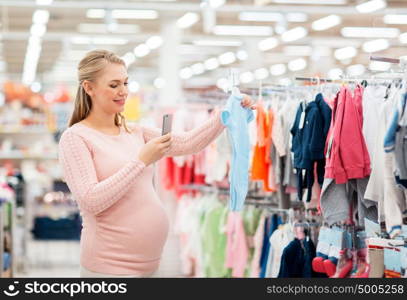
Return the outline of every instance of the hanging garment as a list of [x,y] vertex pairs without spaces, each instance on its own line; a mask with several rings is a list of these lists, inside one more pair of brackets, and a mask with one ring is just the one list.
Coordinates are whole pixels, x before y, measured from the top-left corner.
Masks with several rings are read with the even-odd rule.
[[300,240],[295,238],[284,250],[282,255],[280,269],[278,276],[280,278],[309,278],[317,276],[312,269],[312,261],[316,254],[316,250],[312,240],[308,240],[308,241],[304,239]]
[[248,123],[253,120],[254,116],[252,110],[242,107],[241,104],[242,96],[232,96],[228,99],[226,107],[222,112],[221,116],[222,122],[228,129],[229,134],[232,146],[232,156],[231,171],[229,175],[230,183],[230,196],[231,194],[230,209],[233,211],[238,211],[242,210],[248,189],[248,179],[250,146],[248,130]]
[[364,178],[370,174],[370,160],[365,141],[362,132],[363,121],[362,102],[363,87],[359,86],[355,87],[353,96],[349,88],[343,86],[334,101],[333,105],[331,126],[327,141],[325,177],[334,179],[337,184],[345,183],[350,179]]

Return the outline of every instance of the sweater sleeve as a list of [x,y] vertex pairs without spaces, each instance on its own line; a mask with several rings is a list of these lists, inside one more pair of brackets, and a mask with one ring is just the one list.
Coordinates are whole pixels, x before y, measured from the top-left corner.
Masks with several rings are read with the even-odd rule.
[[[225,128],[221,121],[220,116],[220,112],[217,111],[210,119],[200,126],[189,131],[182,133],[172,133],[172,144],[167,155],[170,156],[176,156],[187,155],[197,153],[204,149],[208,145],[215,139],[216,139]],[[161,135],[160,130],[155,128],[150,128],[142,127],[143,135],[146,143],[147,142],[152,139]]]
[[107,178],[101,181],[98,180],[96,170],[92,158],[91,150],[88,145],[81,137],[74,133],[70,132],[65,132],[62,136],[59,145],[59,161],[62,167],[65,179],[69,188],[73,194],[80,207],[96,215],[101,213],[110,207],[123,197],[146,166],[144,163],[135,159],[123,166],[119,171]]

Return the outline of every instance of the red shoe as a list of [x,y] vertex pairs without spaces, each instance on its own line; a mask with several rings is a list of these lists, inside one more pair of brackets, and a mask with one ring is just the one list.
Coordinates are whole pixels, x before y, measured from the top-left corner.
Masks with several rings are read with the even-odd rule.
[[345,278],[351,271],[353,267],[353,263],[352,256],[349,250],[348,249],[344,249],[340,251],[340,256],[336,270],[335,275],[329,277],[333,278]]

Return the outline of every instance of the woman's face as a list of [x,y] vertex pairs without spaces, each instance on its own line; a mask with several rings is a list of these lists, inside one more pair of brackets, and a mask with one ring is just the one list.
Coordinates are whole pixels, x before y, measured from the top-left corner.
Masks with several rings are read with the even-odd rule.
[[123,111],[128,94],[128,74],[125,66],[115,63],[109,63],[96,79],[94,82],[89,83],[88,89],[86,89],[92,100],[92,106],[98,107],[107,114],[115,114]]

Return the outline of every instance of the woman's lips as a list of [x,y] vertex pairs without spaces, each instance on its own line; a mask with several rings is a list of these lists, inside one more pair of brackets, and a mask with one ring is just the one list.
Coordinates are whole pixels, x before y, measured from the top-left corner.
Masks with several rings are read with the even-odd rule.
[[114,100],[115,103],[119,105],[124,105],[125,103],[125,99],[117,99],[119,100]]

